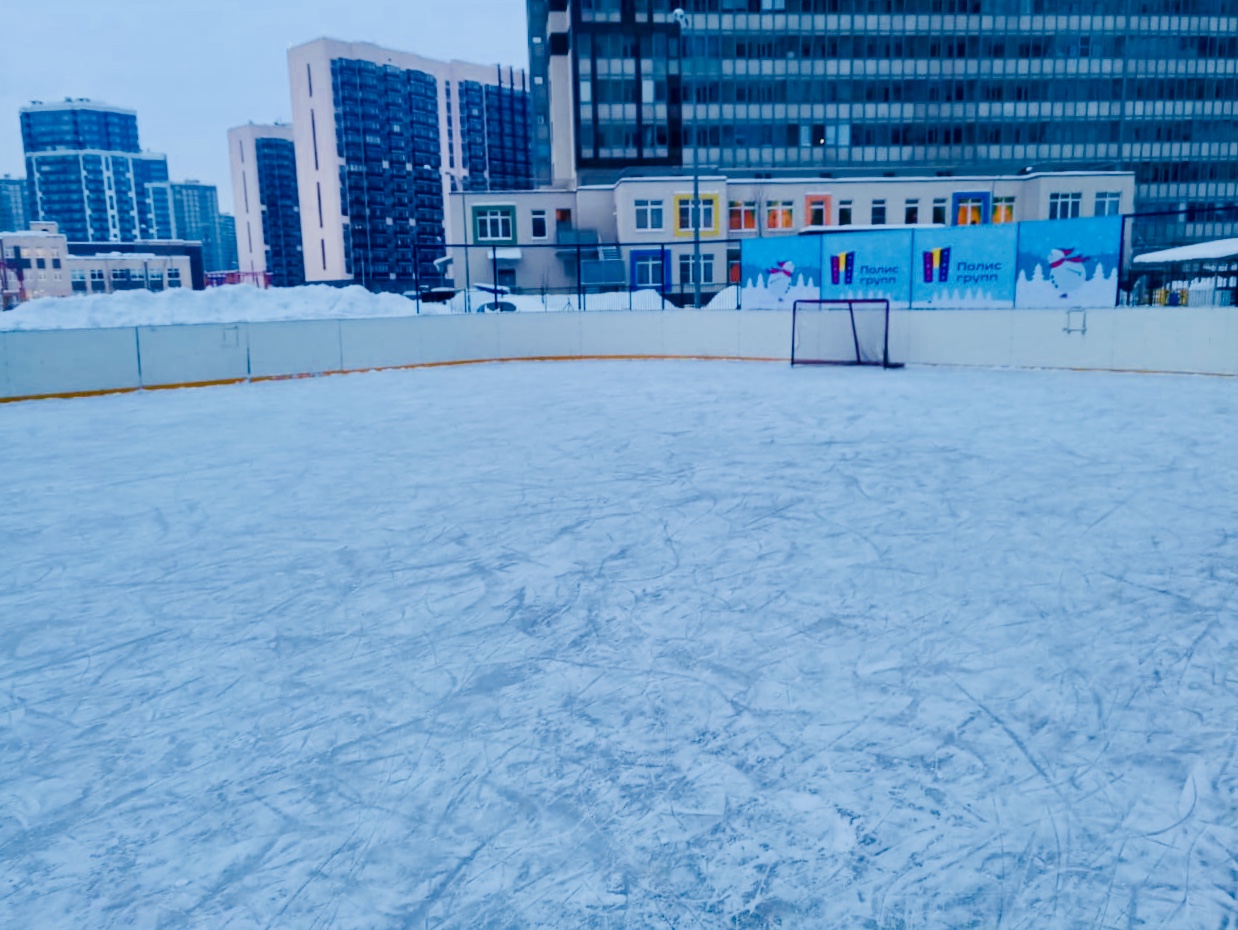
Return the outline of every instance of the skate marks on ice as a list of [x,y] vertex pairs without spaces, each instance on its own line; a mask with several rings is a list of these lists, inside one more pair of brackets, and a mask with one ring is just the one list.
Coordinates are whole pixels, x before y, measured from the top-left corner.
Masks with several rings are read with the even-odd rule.
[[0,513],[0,745],[0,922],[5,925],[164,926],[712,927],[1223,926],[1235,909],[1236,586],[1234,386],[1204,379],[991,372],[803,372],[754,365],[625,363],[489,366],[0,408],[11,502]]

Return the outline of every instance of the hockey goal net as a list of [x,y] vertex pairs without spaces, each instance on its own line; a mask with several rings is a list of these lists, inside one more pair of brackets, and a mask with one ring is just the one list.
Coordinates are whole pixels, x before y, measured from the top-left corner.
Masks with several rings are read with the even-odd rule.
[[890,309],[888,300],[798,300],[793,303],[791,365],[862,365],[898,368],[903,364],[891,360],[889,340]]

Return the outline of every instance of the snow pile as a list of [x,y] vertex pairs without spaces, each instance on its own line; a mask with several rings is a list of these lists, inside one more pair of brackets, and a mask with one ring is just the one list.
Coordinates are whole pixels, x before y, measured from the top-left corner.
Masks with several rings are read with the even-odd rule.
[[[241,285],[195,291],[185,288],[154,293],[143,290],[30,301],[0,315],[0,330],[35,330],[207,323],[261,322],[270,321],[404,316],[418,313],[418,303],[400,295],[373,293],[359,286],[338,288],[322,285],[265,289]],[[421,313],[449,313],[445,304],[421,303]]]
[[[513,305],[519,312],[573,312],[583,306],[576,292],[550,292],[542,294],[505,294],[498,297],[486,292],[474,291],[468,294],[467,302],[464,292],[456,294],[447,304],[452,312],[476,311],[488,307],[494,302]],[[588,311],[662,310],[674,307],[672,303],[663,301],[662,295],[655,289],[641,289],[630,292],[626,290],[600,292],[589,292],[584,295],[583,308]]]
[[0,511],[0,924],[6,928],[307,927],[953,930],[957,928],[1231,928],[1238,898],[1238,631],[1238,446],[1234,382],[1224,379],[946,370],[838,371],[727,363],[648,362],[491,365],[0,406],[6,499]]
[[[34,330],[325,319],[386,317],[487,311],[496,300],[524,312],[576,311],[579,305],[576,293],[502,295],[498,297],[483,291],[462,292],[445,302],[417,302],[401,295],[373,293],[359,286],[340,288],[318,285],[264,290],[244,285],[210,288],[203,291],[173,289],[158,293],[136,290],[116,293],[33,300],[0,315],[0,330]],[[673,307],[656,290],[644,289],[632,292],[624,291],[585,294],[584,309],[591,311],[659,310]]]

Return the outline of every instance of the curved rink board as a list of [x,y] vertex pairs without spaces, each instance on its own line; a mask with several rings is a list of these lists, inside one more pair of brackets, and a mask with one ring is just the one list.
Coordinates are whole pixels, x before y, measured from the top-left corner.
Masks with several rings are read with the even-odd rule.
[[1233,911],[1238,698],[1235,384],[1217,379],[986,371],[819,371],[723,362],[495,364],[0,407],[8,502],[0,511],[0,849],[0,925],[122,927],[927,927],[1221,926]]

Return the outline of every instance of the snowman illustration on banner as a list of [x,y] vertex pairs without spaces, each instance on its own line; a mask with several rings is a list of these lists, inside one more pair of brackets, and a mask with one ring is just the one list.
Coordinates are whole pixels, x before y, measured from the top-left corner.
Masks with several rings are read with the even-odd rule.
[[784,302],[792,285],[795,271],[795,263],[788,260],[777,262],[766,271],[767,283],[767,290],[779,303]]
[[1085,263],[1090,259],[1081,255],[1073,248],[1059,249],[1051,249],[1049,256],[1049,278],[1063,300],[1069,298],[1086,282],[1086,272]]

